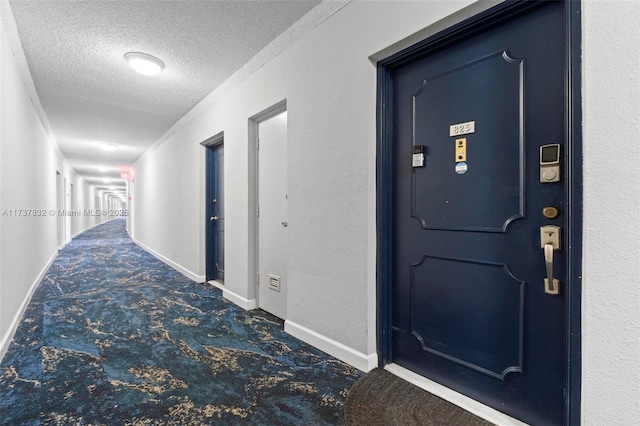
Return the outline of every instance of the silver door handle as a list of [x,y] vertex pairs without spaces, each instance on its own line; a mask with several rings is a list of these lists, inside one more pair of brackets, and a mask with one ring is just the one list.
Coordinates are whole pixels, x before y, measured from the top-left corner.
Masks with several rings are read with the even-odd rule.
[[547,280],[548,290],[553,293],[556,291],[555,286],[553,274],[553,265],[554,249],[552,244],[545,244],[544,249],[545,267],[546,265]]
[[218,217],[216,216],[211,216],[210,219],[210,221],[217,221],[218,219]]
[[540,228],[541,240],[541,246],[543,250],[546,272],[546,278],[544,279],[545,293],[555,295],[559,294],[559,280],[553,278],[554,251],[560,250],[560,227],[552,225],[548,225]]

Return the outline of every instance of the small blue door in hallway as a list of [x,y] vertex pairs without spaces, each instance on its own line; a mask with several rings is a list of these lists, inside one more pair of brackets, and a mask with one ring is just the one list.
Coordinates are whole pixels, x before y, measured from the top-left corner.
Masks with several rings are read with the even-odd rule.
[[379,186],[379,203],[387,203],[378,229],[383,233],[380,277],[389,276],[381,288],[387,304],[382,306],[382,359],[433,380],[518,419],[537,425],[568,423],[570,335],[572,284],[568,271],[569,242],[567,235],[571,209],[567,196],[570,186],[570,131],[565,2],[545,2],[505,14],[497,21],[476,30],[472,37],[464,32],[419,54],[389,63],[384,70],[388,78],[379,107],[382,135],[389,133],[388,151],[378,151],[382,162],[388,156],[387,166],[379,166],[379,179],[388,179],[388,187]]
[[224,282],[224,148],[222,142],[215,145],[206,147],[206,224],[206,279],[220,282]]

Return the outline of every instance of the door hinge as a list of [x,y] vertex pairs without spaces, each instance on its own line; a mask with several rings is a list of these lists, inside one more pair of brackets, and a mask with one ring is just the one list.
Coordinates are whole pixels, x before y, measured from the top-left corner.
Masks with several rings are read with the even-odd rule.
[[261,207],[257,206],[257,217],[260,217],[260,208]]
[[258,137],[256,140],[256,149],[259,150],[260,145],[260,141]]
[[257,283],[259,286],[260,282],[260,277],[259,273],[255,274],[257,275]]

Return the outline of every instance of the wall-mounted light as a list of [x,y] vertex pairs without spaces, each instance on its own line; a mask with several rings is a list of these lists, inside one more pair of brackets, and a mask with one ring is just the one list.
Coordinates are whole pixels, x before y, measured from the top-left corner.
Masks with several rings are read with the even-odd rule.
[[148,76],[153,76],[159,74],[164,68],[164,63],[159,59],[153,56],[139,52],[129,52],[124,55],[125,60],[127,61],[130,67],[139,73]]

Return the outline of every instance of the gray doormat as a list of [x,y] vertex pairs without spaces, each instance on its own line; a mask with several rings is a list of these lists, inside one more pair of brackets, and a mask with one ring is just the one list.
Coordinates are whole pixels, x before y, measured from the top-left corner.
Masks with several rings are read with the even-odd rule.
[[347,426],[433,426],[437,425],[476,426],[487,426],[494,425],[468,412],[453,404],[423,390],[383,369],[377,368],[368,373],[354,384],[348,392],[345,405],[345,421]]

